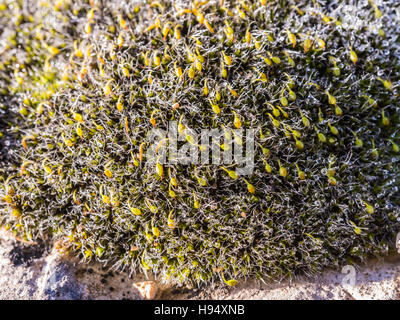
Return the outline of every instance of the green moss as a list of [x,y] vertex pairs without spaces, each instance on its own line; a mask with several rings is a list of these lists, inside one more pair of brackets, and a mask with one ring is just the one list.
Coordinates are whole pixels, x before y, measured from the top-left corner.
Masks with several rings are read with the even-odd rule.
[[[47,6],[28,11],[21,1],[12,6],[8,0],[0,3],[1,38],[5,44],[0,59],[0,92],[10,120],[1,120],[2,141],[11,137],[19,139],[12,158],[0,157],[2,165],[0,224],[26,238],[69,238],[71,250],[85,261],[94,259],[132,271],[149,270],[158,276],[181,281],[209,282],[216,278],[230,285],[244,277],[277,278],[300,273],[313,274],[327,267],[362,261],[369,256],[388,254],[400,229],[399,85],[400,81],[399,35],[398,5],[390,3],[378,8],[374,3],[364,4],[349,0],[346,9],[334,0],[327,6],[314,1],[243,1],[220,7],[218,1],[179,8],[169,1],[145,3],[139,8],[122,1],[104,1],[102,7],[95,1],[49,1]],[[258,128],[255,172],[244,180],[234,174],[233,168],[217,165],[147,164],[141,154],[146,152],[145,135],[154,128],[166,129],[171,119],[193,129]]]

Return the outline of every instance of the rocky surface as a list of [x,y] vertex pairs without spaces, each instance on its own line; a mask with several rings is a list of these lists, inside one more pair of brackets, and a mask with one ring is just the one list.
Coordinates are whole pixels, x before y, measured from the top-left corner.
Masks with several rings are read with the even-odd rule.
[[83,264],[63,253],[56,246],[50,247],[43,244],[31,243],[26,243],[11,236],[1,230],[0,235],[0,299],[153,299],[272,299],[400,299],[400,255],[383,261],[372,261],[366,266],[354,271],[354,284],[345,277],[351,273],[329,271],[314,279],[305,279],[300,277],[296,280],[265,284],[253,281],[241,282],[234,289],[223,286],[200,288],[180,287],[168,286],[150,281],[142,276],[130,277],[126,272],[112,271],[97,263]]
[[133,280],[125,272],[111,271],[98,264],[81,264],[75,259],[67,256],[56,249],[33,243],[24,243],[3,232],[0,232],[0,299],[48,299],[52,300],[59,299],[141,299],[139,291],[134,288],[132,284],[143,279],[138,278]]

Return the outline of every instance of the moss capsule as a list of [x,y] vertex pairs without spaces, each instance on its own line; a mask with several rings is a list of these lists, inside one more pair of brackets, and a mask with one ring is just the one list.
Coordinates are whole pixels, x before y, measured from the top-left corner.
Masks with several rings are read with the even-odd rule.
[[355,51],[351,48],[350,51],[349,56],[351,61],[355,64],[357,63],[358,59],[358,57]]
[[288,173],[286,168],[282,166],[280,160],[278,160],[279,168],[279,174],[280,176],[285,178],[285,176],[286,178]]

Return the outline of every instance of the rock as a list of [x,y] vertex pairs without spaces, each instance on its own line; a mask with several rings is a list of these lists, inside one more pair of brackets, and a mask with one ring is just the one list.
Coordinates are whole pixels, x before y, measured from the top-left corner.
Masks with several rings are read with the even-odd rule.
[[[124,299],[139,300],[141,298],[137,290],[132,290],[132,280],[127,272],[116,271],[112,272],[100,263],[92,262],[90,264],[80,263],[78,259],[68,253],[65,241],[57,241],[51,249],[51,244],[28,242],[0,229],[0,300],[19,300],[23,299],[38,300],[105,299],[113,299],[117,300]],[[144,278],[140,278],[133,281],[137,282]]]
[[137,289],[139,293],[142,298],[147,300],[151,300],[155,298],[158,291],[158,287],[156,282],[152,281],[142,281],[144,282],[139,282],[134,284],[133,286]]
[[38,299],[53,300],[74,300],[81,299],[82,294],[81,292],[81,288],[76,279],[75,272],[72,265],[67,261],[63,260],[61,255],[57,254],[52,254],[45,259],[45,263],[42,270],[42,274],[38,281],[38,289],[36,294]]

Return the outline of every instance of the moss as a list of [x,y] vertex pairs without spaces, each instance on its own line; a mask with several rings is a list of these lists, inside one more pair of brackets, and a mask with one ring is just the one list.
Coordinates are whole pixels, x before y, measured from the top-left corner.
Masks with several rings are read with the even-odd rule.
[[[313,274],[325,268],[364,261],[368,256],[388,254],[400,229],[400,205],[398,190],[400,181],[399,130],[399,35],[398,5],[390,3],[378,7],[372,2],[360,4],[349,0],[346,9],[338,0],[324,6],[315,1],[243,1],[221,6],[220,1],[196,1],[187,6],[178,6],[169,1],[147,2],[137,7],[124,1],[42,1],[44,6],[28,8],[21,2],[3,1],[0,6],[0,19],[3,54],[0,59],[0,88],[11,119],[7,125],[2,121],[0,141],[16,132],[21,143],[15,148],[12,159],[3,159],[0,221],[3,226],[28,239],[48,237],[69,239],[71,249],[85,261],[95,259],[133,272],[148,270],[160,277],[182,281],[208,282],[218,279],[230,285],[244,277],[277,278],[301,273]],[[145,135],[154,128],[166,129],[171,119],[193,130],[206,129],[257,128],[255,171],[244,179],[235,174],[234,168],[217,165],[147,164]]]

